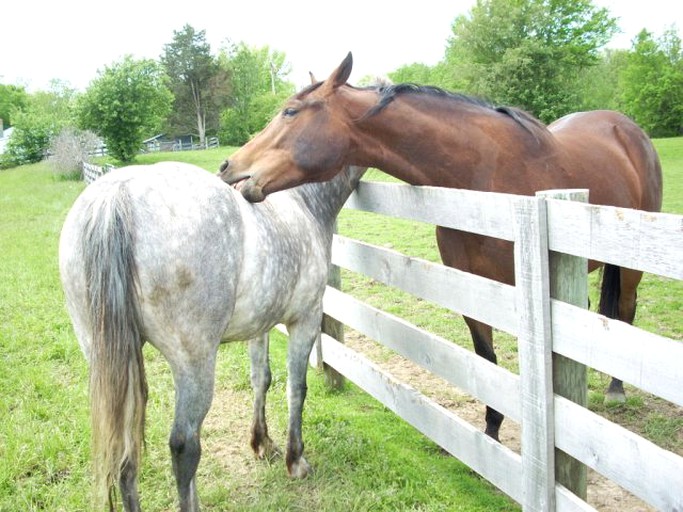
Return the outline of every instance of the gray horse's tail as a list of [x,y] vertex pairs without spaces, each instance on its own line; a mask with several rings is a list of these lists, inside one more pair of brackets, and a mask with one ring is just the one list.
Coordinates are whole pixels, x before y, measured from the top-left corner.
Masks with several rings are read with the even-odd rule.
[[144,430],[147,389],[143,359],[137,293],[137,273],[133,253],[132,219],[129,208],[130,200],[125,184],[121,184],[99,203],[86,227],[81,247],[88,286],[89,315],[92,332],[92,341],[90,351],[90,390],[93,462],[96,501],[101,505],[108,500],[109,508],[113,510],[116,485],[120,479],[137,475],[144,438]]

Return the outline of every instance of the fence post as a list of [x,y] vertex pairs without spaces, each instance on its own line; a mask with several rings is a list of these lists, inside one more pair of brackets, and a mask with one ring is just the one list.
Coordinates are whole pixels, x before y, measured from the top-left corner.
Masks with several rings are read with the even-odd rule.
[[[550,271],[550,294],[552,298],[587,309],[588,294],[587,259],[551,251],[549,259]],[[587,407],[587,367],[582,364],[558,354],[553,353],[553,382],[554,392],[584,407]],[[587,496],[587,467],[561,450],[556,450],[555,457],[556,480],[585,501]],[[538,192],[536,195],[544,198],[588,202],[588,190],[551,190]],[[557,236],[566,236],[566,233],[558,233]],[[554,235],[549,233],[550,238]]]
[[[315,348],[317,355],[318,366],[323,368],[325,375],[327,385],[334,389],[340,389],[344,383],[344,376],[330,366],[325,364],[323,360],[322,345],[319,339]],[[323,314],[322,331],[342,343],[344,342],[344,324],[326,314]],[[337,289],[341,290],[341,271],[339,267],[335,265],[330,265],[328,280],[328,285]],[[337,221],[335,220],[332,232],[337,233]]]
[[555,510],[554,416],[552,374],[552,343],[551,335],[546,203],[542,198],[522,196],[514,202],[515,234],[514,254],[516,307],[519,318],[518,331],[518,343],[521,397],[522,506],[525,511],[551,512]]

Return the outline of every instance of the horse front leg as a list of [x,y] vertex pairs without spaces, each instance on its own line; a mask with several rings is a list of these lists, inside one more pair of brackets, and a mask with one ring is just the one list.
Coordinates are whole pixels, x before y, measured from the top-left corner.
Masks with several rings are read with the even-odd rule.
[[[467,317],[463,317],[470,330],[476,354],[497,365],[497,358],[493,346],[493,334],[491,326]],[[486,405],[486,415],[485,419],[486,423],[485,433],[492,438],[499,442],[499,431],[505,415]]]
[[254,394],[254,412],[251,433],[251,439],[250,444],[257,458],[261,459],[269,458],[278,453],[277,448],[269,436],[266,421],[266,396],[272,380],[269,358],[269,335],[266,333],[259,337],[251,339],[248,343],[251,367],[251,383]]
[[180,366],[173,365],[176,395],[175,418],[169,442],[180,505],[180,512],[196,512],[200,510],[195,477],[201,456],[200,430],[202,424],[211,404],[214,388],[215,352],[207,357],[194,359],[189,363],[184,363]]
[[[311,467],[303,456],[304,446],[302,438],[302,421],[303,407],[307,392],[307,375],[309,356],[320,329],[322,315],[311,315],[307,321],[287,326],[290,338],[288,346],[288,356],[287,365],[288,369],[287,392],[289,411],[289,418],[288,441],[286,455],[286,463],[289,475],[294,478],[304,478],[310,473]],[[311,316],[318,319],[314,322],[310,321]]]

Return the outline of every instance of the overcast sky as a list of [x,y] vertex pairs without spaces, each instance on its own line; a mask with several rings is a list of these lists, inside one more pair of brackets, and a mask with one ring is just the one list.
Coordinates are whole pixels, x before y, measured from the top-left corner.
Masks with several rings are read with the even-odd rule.
[[[0,31],[0,83],[25,85],[31,91],[48,88],[50,79],[59,79],[83,91],[100,70],[129,54],[137,58],[159,58],[163,51],[163,45],[172,42],[174,30],[181,30],[186,23],[198,30],[204,30],[213,53],[217,53],[227,39],[253,46],[266,46],[285,53],[292,68],[289,78],[298,88],[308,83],[308,70],[322,80],[337,66],[349,51],[353,52],[355,65],[349,82],[354,83],[366,75],[383,75],[403,65],[418,62],[433,65],[441,59],[456,15],[468,13],[476,0],[422,0],[407,2],[396,0],[345,0],[334,2],[319,0],[249,0],[238,2],[205,2],[169,0],[120,0],[105,3],[70,0],[15,0],[2,3]],[[608,46],[616,48],[630,48],[632,39],[644,27],[658,36],[674,23],[681,33],[683,26],[683,7],[673,0],[594,0],[595,5],[607,7],[618,20],[622,31]]]

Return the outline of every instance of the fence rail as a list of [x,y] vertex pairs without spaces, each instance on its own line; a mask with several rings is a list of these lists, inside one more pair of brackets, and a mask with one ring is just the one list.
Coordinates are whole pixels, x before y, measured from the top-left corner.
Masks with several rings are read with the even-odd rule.
[[[390,348],[522,424],[521,456],[493,441],[453,413],[390,376],[365,357],[324,334],[321,343],[322,361],[354,382],[529,510],[592,510],[581,488],[580,472],[567,475],[560,449],[618,484],[660,510],[683,510],[683,458],[663,449],[558,394],[566,394],[553,371],[565,362],[573,373],[587,364],[683,407],[683,344],[577,307],[550,283],[580,282],[578,296],[585,302],[586,259],[590,258],[683,280],[683,217],[584,204],[563,199],[576,193],[563,191],[531,197],[380,183],[362,182],[346,204],[348,208],[426,222],[513,241],[515,246],[516,287],[509,286],[335,234],[332,255],[334,265],[359,273],[488,324],[519,337],[519,376],[483,360],[469,351],[328,286],[323,304],[326,314]],[[578,274],[557,276],[563,266],[578,269]]]

